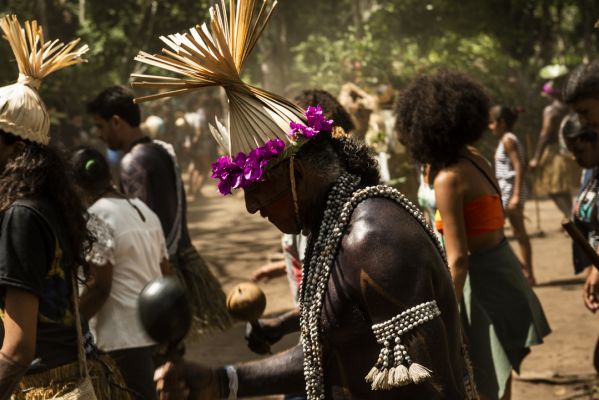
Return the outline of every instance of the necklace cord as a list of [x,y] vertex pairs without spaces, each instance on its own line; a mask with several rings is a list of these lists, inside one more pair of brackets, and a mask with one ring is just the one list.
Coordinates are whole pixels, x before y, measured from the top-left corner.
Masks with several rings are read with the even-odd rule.
[[294,156],[290,156],[290,166],[289,170],[290,176],[291,188],[294,206],[295,217],[297,225],[301,229],[299,213],[299,208],[296,183],[295,176],[294,160]]

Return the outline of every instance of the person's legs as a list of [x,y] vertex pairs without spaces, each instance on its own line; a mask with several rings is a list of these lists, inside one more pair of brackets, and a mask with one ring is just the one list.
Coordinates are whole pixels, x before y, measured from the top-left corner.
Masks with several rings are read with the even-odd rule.
[[594,363],[594,367],[597,373],[599,374],[599,336],[597,339],[597,342],[595,346],[593,362]]
[[571,213],[572,213],[573,201],[572,197],[570,193],[564,192],[558,193],[549,193],[549,196],[553,201],[565,217],[570,217]]
[[507,214],[508,219],[513,229],[514,236],[518,242],[520,251],[519,254],[519,259],[524,273],[531,285],[535,285],[536,283],[532,267],[532,251],[529,237],[526,230],[524,219],[523,210],[521,209],[514,211],[508,211]]
[[[507,381],[504,394],[501,400],[511,400],[512,377],[510,376]],[[491,400],[486,396],[480,393],[479,394],[480,400]]]
[[157,396],[153,380],[154,368],[152,357],[154,350],[154,346],[149,347],[135,348],[130,349],[116,350],[108,353],[118,366],[127,385],[135,394],[134,400],[157,400]]
[[510,376],[506,384],[505,392],[503,398],[502,396],[502,400],[511,400],[512,379],[512,376]]

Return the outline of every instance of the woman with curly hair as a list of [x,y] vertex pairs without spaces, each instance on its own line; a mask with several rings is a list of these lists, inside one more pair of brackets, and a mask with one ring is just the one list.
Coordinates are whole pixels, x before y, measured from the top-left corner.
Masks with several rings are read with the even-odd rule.
[[431,175],[436,195],[437,209],[436,226],[443,234],[449,265],[461,310],[471,354],[475,377],[479,392],[484,399],[510,399],[511,370],[518,372],[522,361],[532,345],[540,344],[550,330],[540,304],[521,271],[519,262],[505,238],[503,229],[504,214],[501,202],[501,193],[490,164],[473,145],[482,135],[489,122],[489,99],[480,85],[460,73],[441,72],[433,75],[418,78],[402,93],[397,106],[397,131],[401,142],[406,145],[413,159],[419,163],[431,165]]

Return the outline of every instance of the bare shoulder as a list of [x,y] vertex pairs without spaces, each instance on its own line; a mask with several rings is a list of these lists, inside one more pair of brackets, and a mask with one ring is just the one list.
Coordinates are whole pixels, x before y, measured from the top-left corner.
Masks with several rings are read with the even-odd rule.
[[422,268],[421,272],[425,272],[423,266],[433,263],[442,263],[442,259],[431,235],[423,223],[419,220],[420,214],[415,215],[402,206],[395,202],[384,198],[370,198],[360,203],[352,215],[348,230],[342,241],[342,247],[341,262],[353,265],[350,269],[364,271],[373,277],[392,280],[393,275],[399,276],[408,269]]
[[437,196],[443,196],[444,194],[449,192],[454,193],[462,188],[462,177],[466,171],[465,170],[466,166],[461,162],[459,162],[447,168],[445,168],[439,171],[434,180],[434,188]]
[[515,149],[517,145],[517,139],[515,135],[511,134],[506,134],[502,136],[501,141],[505,149],[508,150]]

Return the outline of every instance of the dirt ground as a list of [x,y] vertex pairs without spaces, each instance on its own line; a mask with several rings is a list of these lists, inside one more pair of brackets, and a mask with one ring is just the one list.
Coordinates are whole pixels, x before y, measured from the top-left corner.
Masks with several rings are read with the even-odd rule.
[[[540,200],[538,204],[542,233],[538,229],[535,202],[529,201],[526,206],[529,231],[532,235],[534,266],[538,284],[535,290],[543,305],[553,331],[544,344],[534,348],[523,364],[520,376],[515,375],[513,400],[554,399],[599,399],[599,394],[591,395],[590,388],[595,377],[592,365],[592,349],[599,333],[599,315],[592,315],[583,307],[581,295],[583,277],[572,274],[570,241],[560,230],[559,223],[561,218],[555,206],[549,200]],[[241,193],[223,199],[216,194],[215,186],[211,184],[203,188],[201,197],[189,204],[188,210],[190,231],[195,244],[206,259],[226,290],[239,282],[249,279],[253,270],[266,262],[268,257],[280,249],[280,235],[276,229],[258,215],[250,215],[246,212]],[[243,337],[244,324],[238,323],[232,330],[221,334],[204,337],[189,346],[187,356],[209,365],[218,365],[259,358],[247,349]],[[268,298],[266,314],[280,313],[293,307],[286,278],[280,278],[261,285]],[[297,343],[297,336],[287,338],[273,349],[278,350],[290,347]]]

